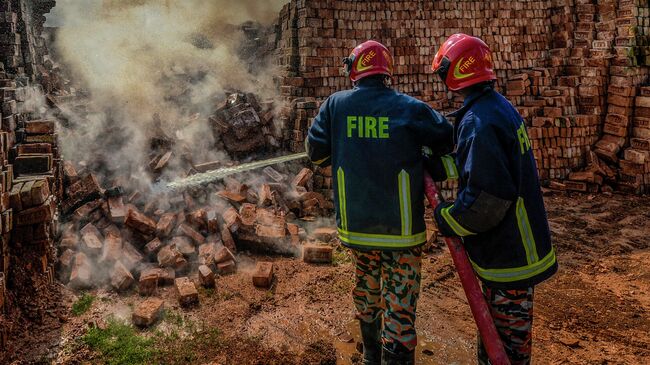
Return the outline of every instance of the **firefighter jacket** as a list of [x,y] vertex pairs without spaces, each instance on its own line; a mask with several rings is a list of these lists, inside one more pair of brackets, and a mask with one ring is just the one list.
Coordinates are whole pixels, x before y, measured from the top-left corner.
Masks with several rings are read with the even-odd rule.
[[556,256],[551,241],[548,223],[535,162],[524,122],[514,107],[489,85],[467,96],[463,108],[451,115],[456,117],[455,132],[456,149],[451,158],[447,156],[442,158],[434,175],[444,172],[447,177],[458,177],[459,188],[457,198],[454,203],[443,203],[435,210],[435,218],[442,235],[461,236],[475,271],[486,285],[497,288],[510,289],[532,286],[552,276],[557,270]]
[[316,165],[323,167],[332,166],[333,186],[339,237],[344,245],[361,250],[394,250],[414,247],[427,242],[424,218],[424,193],[423,180],[424,166],[422,153],[423,147],[429,147],[434,154],[442,155],[453,151],[453,127],[444,117],[423,102],[385,86],[381,78],[369,77],[359,81],[353,89],[335,93],[324,102],[309,131],[306,145],[309,156]]

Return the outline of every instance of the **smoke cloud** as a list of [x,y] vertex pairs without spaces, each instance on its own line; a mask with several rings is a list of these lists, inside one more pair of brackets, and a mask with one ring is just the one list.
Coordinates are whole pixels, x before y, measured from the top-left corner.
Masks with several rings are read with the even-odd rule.
[[[276,96],[273,81],[274,70],[271,65],[250,71],[238,53],[244,36],[238,24],[249,21],[271,24],[285,1],[279,0],[264,1],[242,0],[237,1],[215,0],[59,0],[50,23],[61,24],[56,39],[56,51],[67,72],[72,75],[89,97],[88,106],[67,106],[63,108],[70,125],[64,127],[60,135],[64,158],[80,163],[100,164],[104,171],[112,171],[128,177],[132,187],[146,190],[151,181],[146,169],[151,158],[149,140],[154,135],[167,135],[174,141],[173,156],[191,155],[196,163],[225,159],[226,155],[213,149],[212,133],[206,120],[226,90],[235,89],[267,97]],[[170,169],[177,178],[179,170],[171,163]],[[92,161],[99,157],[102,162]]]

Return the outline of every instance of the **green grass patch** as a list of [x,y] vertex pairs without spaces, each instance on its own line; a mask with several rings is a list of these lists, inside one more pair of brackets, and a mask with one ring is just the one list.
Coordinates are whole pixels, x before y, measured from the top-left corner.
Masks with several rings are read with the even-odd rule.
[[96,297],[88,293],[84,293],[72,306],[72,315],[78,316],[87,312],[91,307]]
[[169,309],[165,309],[162,316],[164,321],[176,327],[183,327],[185,321],[182,315],[182,314],[179,313],[175,311]]
[[98,352],[105,363],[111,365],[133,365],[150,363],[156,351],[154,345],[156,341],[152,338],[147,338],[138,334],[132,326],[114,319],[109,319],[105,329],[95,328],[91,328],[85,336],[81,340],[92,349]]
[[333,264],[334,266],[338,266],[346,264],[352,262],[352,258],[349,253],[349,251],[345,248],[343,246],[339,245],[334,249],[333,254]]

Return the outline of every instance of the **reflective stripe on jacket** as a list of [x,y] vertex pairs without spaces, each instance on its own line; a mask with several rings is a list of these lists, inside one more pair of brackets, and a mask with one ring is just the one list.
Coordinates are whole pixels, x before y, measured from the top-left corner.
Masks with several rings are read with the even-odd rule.
[[454,203],[441,204],[436,211],[435,217],[442,234],[463,237],[465,246],[476,273],[488,286],[508,289],[532,286],[552,276],[557,270],[557,261],[552,244],[535,162],[524,123],[517,111],[504,97],[489,86],[473,93],[466,98],[464,107],[454,114],[458,121],[455,126],[456,150],[453,155],[458,168],[459,182],[458,196]]
[[312,161],[319,166],[332,166],[337,225],[340,239],[346,246],[362,249],[402,249],[420,245],[426,241],[424,217],[423,163],[422,148],[426,145],[439,155],[450,152],[453,145],[453,126],[425,103],[386,87],[379,78],[367,78],[360,81],[354,89],[335,93],[324,102],[309,131],[307,142],[307,150]]

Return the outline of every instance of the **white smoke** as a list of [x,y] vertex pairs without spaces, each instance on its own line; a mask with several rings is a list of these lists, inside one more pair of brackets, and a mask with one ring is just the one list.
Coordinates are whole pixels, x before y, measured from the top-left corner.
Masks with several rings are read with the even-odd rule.
[[[269,24],[275,19],[284,1],[166,0],[59,0],[50,23],[61,24],[56,39],[57,54],[66,69],[89,95],[91,114],[79,113],[71,106],[64,107],[71,124],[61,132],[61,144],[65,158],[79,163],[99,159],[102,166],[129,177],[135,188],[145,189],[150,183],[147,170],[150,159],[148,140],[157,130],[162,130],[175,142],[174,157],[186,154],[194,157],[196,163],[225,159],[224,153],[213,151],[212,133],[205,119],[216,107],[215,102],[229,89],[236,89],[268,97],[276,95],[273,80],[274,70],[271,66],[249,72],[237,53],[244,37],[238,25],[249,20]],[[172,164],[169,169],[177,174],[180,170]]]

